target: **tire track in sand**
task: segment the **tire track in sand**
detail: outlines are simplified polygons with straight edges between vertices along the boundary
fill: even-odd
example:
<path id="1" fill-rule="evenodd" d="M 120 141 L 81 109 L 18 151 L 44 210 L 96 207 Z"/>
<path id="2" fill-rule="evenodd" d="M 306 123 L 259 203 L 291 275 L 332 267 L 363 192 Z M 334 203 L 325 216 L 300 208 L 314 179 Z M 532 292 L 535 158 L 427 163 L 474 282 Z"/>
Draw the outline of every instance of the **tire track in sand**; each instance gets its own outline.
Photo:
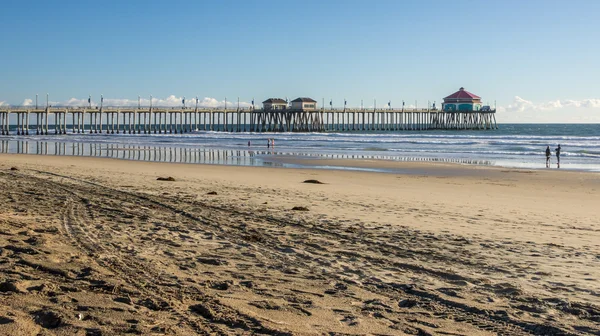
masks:
<path id="1" fill-rule="evenodd" d="M 209 335 L 216 334 L 229 334 L 233 331 L 237 330 L 241 333 L 251 332 L 268 335 L 286 335 L 290 333 L 272 329 L 263 325 L 260 321 L 220 304 L 214 299 L 196 287 L 186 287 L 186 293 L 195 295 L 198 302 L 204 307 L 201 314 L 204 319 L 189 309 L 183 302 L 178 303 L 179 299 L 176 294 L 168 292 L 162 289 L 165 283 L 159 274 L 152 274 L 154 267 L 133 258 L 123 259 L 118 251 L 109 248 L 110 244 L 103 245 L 92 231 L 88 223 L 92 222 L 82 205 L 88 199 L 90 190 L 85 190 L 87 197 L 83 197 L 71 188 L 55 181 L 51 181 L 28 175 L 22 175 L 21 178 L 36 179 L 47 186 L 51 185 L 63 192 L 70 195 L 65 202 L 62 212 L 63 228 L 66 234 L 75 244 L 79 248 L 94 258 L 97 263 L 115 273 L 123 280 L 132 285 L 146 297 L 156 301 L 150 303 L 153 307 L 149 308 L 168 312 L 191 327 L 196 333 Z M 98 258 L 98 254 L 103 254 L 104 258 Z"/>

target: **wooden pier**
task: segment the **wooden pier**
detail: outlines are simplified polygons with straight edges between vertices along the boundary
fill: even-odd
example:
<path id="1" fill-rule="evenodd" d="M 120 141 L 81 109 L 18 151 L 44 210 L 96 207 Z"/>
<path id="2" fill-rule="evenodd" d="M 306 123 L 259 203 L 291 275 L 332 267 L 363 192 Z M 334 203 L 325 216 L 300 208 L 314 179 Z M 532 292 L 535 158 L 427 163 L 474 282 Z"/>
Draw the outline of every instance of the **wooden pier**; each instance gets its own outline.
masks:
<path id="1" fill-rule="evenodd" d="M 195 109 L 148 107 L 144 108 L 119 107 L 89 108 L 63 108 L 51 107 L 40 109 L 22 108 L 0 108 L 0 135 L 39 135 L 75 133 L 138 134 L 180 134 L 196 131 L 249 132 L 322 132 L 345 131 L 402 131 L 445 130 L 480 130 L 497 129 L 495 110 L 487 111 L 460 111 L 446 112 L 437 110 L 425 109 L 323 109 L 312 111 L 298 111 L 290 110 L 278 111 L 258 109 Z"/>

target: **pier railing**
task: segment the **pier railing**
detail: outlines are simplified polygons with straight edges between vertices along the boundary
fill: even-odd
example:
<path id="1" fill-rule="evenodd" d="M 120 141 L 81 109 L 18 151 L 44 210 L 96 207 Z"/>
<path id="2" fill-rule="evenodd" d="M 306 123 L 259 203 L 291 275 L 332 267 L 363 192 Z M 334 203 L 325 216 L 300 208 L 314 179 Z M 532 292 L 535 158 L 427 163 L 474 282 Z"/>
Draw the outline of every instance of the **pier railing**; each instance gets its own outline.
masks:
<path id="1" fill-rule="evenodd" d="M 51 112 L 55 111 L 59 112 L 63 110 L 74 111 L 95 111 L 100 109 L 109 111 L 128 110 L 137 110 L 142 111 L 151 109 L 154 110 L 170 110 L 175 112 L 182 111 L 204 111 L 209 112 L 238 111 L 264 111 L 263 109 L 248 107 L 196 107 L 156 106 L 142 105 L 144 106 L 121 106 L 117 105 L 99 106 L 59 106 L 53 105 L 47 108 L 44 106 L 35 107 L 30 105 L 24 106 L 17 106 L 11 105 L 9 106 L 0 106 L 0 113 L 5 112 L 44 112 L 48 109 Z M 331 108 L 320 108 L 306 112 L 371 112 L 375 111 L 380 112 L 428 112 L 449 113 L 468 112 L 495 113 L 497 110 L 481 111 L 445 111 L 435 108 L 391 108 L 383 107 L 379 108 L 367 107 L 359 108 L 353 107 L 349 108 L 337 107 Z M 297 110 L 289 109 L 283 110 L 266 110 L 273 113 L 281 113 L 298 112 Z"/>

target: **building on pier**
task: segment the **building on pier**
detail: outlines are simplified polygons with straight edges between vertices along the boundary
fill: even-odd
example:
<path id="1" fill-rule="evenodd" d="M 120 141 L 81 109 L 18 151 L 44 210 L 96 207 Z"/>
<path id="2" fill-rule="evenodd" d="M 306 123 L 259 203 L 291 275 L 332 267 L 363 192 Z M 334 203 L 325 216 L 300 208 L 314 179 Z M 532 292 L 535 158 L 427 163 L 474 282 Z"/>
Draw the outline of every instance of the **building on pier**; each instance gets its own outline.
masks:
<path id="1" fill-rule="evenodd" d="M 317 102 L 314 100 L 310 98 L 304 97 L 300 97 L 293 100 L 292 100 L 291 104 L 291 108 L 292 110 L 301 111 L 315 111 L 317 108 Z"/>
<path id="2" fill-rule="evenodd" d="M 463 86 L 458 91 L 444 98 L 442 106 L 442 110 L 445 112 L 450 112 L 457 111 L 466 112 L 477 111 L 481 110 L 482 106 L 481 101 L 481 97 L 478 96 L 465 90 Z"/>
<path id="3" fill-rule="evenodd" d="M 262 102 L 263 106 L 264 111 L 279 110 L 286 110 L 288 106 L 288 102 L 287 101 L 280 98 L 270 98 Z"/>

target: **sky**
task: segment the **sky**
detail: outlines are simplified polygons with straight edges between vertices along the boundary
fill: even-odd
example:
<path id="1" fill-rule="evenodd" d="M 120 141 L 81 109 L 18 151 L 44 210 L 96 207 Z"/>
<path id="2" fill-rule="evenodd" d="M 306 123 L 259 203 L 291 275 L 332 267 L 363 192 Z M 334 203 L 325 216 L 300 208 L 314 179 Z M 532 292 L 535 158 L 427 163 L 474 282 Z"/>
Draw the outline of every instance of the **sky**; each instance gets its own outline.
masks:
<path id="1" fill-rule="evenodd" d="M 179 105 L 183 97 L 193 105 L 197 96 L 201 106 L 222 106 L 225 102 L 247 106 L 254 99 L 257 104 L 270 97 L 312 97 L 320 103 L 341 107 L 346 99 L 348 106 L 383 106 L 387 104 L 425 107 L 462 88 L 481 96 L 484 103 L 498 108 L 498 122 L 600 122 L 600 1 L 589 0 L 467 1 L 460 0 L 386 1 L 345 0 L 263 1 L 9 1 L 0 3 L 0 51 L 0 105 L 34 105 L 36 93 L 40 104 L 45 104 L 46 94 L 54 105 L 85 105 L 90 94 L 95 105 L 103 94 L 105 105 L 137 105 L 139 95 L 148 104 L 151 95 L 155 105 Z"/>

